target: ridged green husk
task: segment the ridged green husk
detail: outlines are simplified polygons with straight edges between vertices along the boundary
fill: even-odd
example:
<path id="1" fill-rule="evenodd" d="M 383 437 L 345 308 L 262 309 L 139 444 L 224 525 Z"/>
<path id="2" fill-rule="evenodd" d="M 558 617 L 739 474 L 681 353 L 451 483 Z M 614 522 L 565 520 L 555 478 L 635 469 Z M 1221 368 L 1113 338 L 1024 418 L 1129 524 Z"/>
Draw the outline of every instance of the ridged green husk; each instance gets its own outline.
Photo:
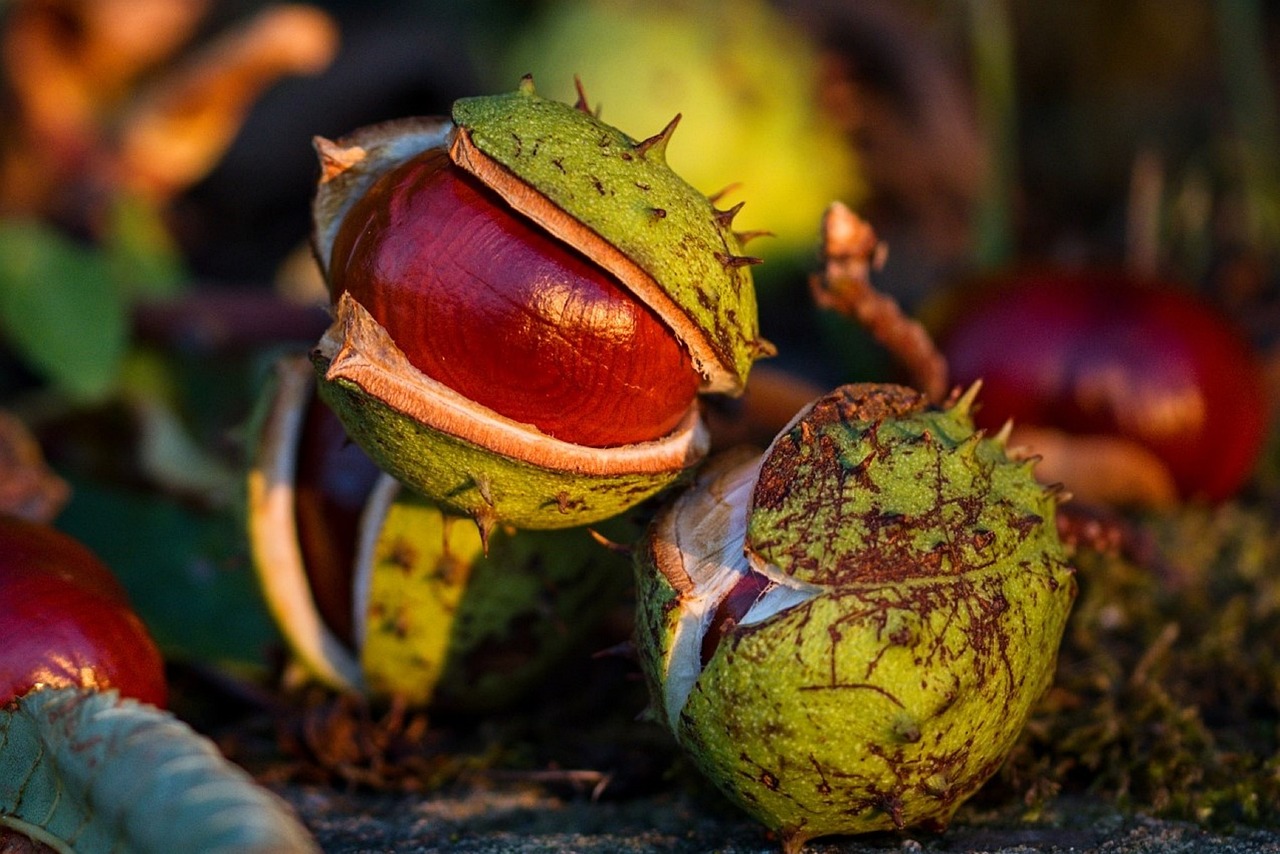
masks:
<path id="1" fill-rule="evenodd" d="M 610 565 L 618 559 L 583 530 L 493 532 L 486 555 L 477 528 L 470 519 L 449 516 L 427 501 L 402 489 L 383 520 L 372 559 L 366 630 L 361 657 L 368 692 L 376 696 L 398 696 L 414 704 L 468 711 L 486 711 L 506 705 L 537 684 L 551 668 L 565 662 L 567 655 L 620 599 L 628 580 L 624 565 Z"/>
<path id="2" fill-rule="evenodd" d="M 508 705 L 544 677 L 616 603 L 630 580 L 624 563 L 582 528 L 547 531 L 518 531 L 496 525 L 485 542 L 474 519 L 452 515 L 383 474 L 365 496 L 347 578 L 355 619 L 354 642 L 339 638 L 321 617 L 298 526 L 295 483 L 307 407 L 314 405 L 315 371 L 303 357 L 281 359 L 252 432 L 258 448 L 248 478 L 250 546 L 263 594 L 297 661 L 313 678 L 338 690 L 387 699 L 395 696 L 417 706 L 476 712 Z M 618 519 L 598 527 L 620 542 L 635 538 L 627 521 Z"/>

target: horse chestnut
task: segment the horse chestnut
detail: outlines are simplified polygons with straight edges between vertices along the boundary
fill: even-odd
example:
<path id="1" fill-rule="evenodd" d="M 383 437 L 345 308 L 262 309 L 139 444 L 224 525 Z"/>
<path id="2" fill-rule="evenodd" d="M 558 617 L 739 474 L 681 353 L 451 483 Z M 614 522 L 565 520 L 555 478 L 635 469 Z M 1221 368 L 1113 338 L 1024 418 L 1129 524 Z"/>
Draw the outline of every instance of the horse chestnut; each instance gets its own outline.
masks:
<path id="1" fill-rule="evenodd" d="M 334 243 L 330 279 L 334 297 L 348 291 L 383 326 L 416 368 L 474 401 L 565 441 L 594 446 L 630 444 L 666 435 L 676 427 L 693 402 L 700 379 L 682 345 L 653 312 L 626 293 L 605 271 L 514 213 L 498 196 L 451 162 L 445 151 L 433 148 L 384 174 L 347 214 Z"/>
<path id="2" fill-rule="evenodd" d="M 977 386 L 943 409 L 931 408 L 921 394 L 905 387 L 863 384 L 840 387 L 804 408 L 763 453 L 725 452 L 700 470 L 693 486 L 660 510 L 636 553 L 637 648 L 657 720 L 666 725 L 696 766 L 732 800 L 780 834 L 785 852 L 798 852 L 807 840 L 828 835 L 945 825 L 960 805 L 998 769 L 1049 682 L 1077 586 L 1055 523 L 1057 498 L 1032 478 L 1032 463 L 1009 457 L 1002 436 L 985 437 L 970 420 Z"/>
<path id="3" fill-rule="evenodd" d="M 1167 284 L 1138 280 L 1122 272 L 1098 271 L 1079 272 L 1041 271 L 1012 276 L 960 294 L 964 302 L 939 331 L 939 340 L 958 384 L 982 379 L 984 404 L 977 415 L 980 425 L 994 429 L 1010 418 L 1017 424 L 1053 427 L 1077 435 L 1120 437 L 1148 450 L 1163 463 L 1181 496 L 1216 501 L 1233 495 L 1249 477 L 1264 442 L 1269 420 L 1259 360 L 1242 336 L 1203 300 Z"/>
<path id="4" fill-rule="evenodd" d="M 0 602 L 4 602 L 4 617 L 0 621 L 0 707 L 36 689 L 74 686 L 104 690 L 116 689 L 123 695 L 161 707 L 166 701 L 167 691 L 161 655 L 138 616 L 131 610 L 124 591 L 109 570 L 83 544 L 47 526 L 0 515 Z"/>
<path id="5" fill-rule="evenodd" d="M 706 454 L 708 442 L 695 400 L 697 392 L 741 394 L 753 360 L 772 348 L 758 336 L 755 298 L 742 236 L 731 229 L 737 209 L 720 210 L 666 166 L 665 148 L 676 122 L 648 139 L 636 140 L 597 119 L 581 100 L 573 106 L 540 98 L 527 78 L 513 94 L 457 100 L 450 120 L 415 117 L 363 128 L 336 142 L 316 140 L 323 170 L 313 205 L 315 251 L 330 285 L 335 320 L 311 355 L 321 377 L 320 394 L 376 464 L 416 491 L 475 519 L 486 532 L 498 521 L 529 528 L 570 527 L 608 518 L 658 492 Z"/>

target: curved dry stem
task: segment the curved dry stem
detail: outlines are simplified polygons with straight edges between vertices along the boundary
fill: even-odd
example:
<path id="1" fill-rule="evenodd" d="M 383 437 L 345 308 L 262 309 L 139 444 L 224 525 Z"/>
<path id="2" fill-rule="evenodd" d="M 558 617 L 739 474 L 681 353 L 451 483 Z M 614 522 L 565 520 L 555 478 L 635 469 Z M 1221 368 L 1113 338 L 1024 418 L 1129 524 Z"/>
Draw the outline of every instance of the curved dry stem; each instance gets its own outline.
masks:
<path id="1" fill-rule="evenodd" d="M 824 270 L 810 278 L 811 292 L 819 307 L 835 311 L 867 329 L 873 337 L 907 368 L 914 384 L 935 404 L 943 402 L 948 390 L 948 367 L 945 359 L 923 326 L 906 316 L 893 298 L 876 290 L 869 279 L 872 270 L 882 267 L 887 256 L 887 247 L 878 240 L 872 227 L 842 203 L 836 202 L 829 207 L 822 221 Z"/>

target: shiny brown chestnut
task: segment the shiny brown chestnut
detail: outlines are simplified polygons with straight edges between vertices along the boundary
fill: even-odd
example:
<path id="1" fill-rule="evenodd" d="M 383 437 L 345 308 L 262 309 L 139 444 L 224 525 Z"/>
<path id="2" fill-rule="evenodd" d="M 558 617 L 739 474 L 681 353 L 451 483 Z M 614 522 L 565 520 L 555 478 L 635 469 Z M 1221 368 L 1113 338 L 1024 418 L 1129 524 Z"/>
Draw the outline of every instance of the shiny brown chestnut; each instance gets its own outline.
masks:
<path id="1" fill-rule="evenodd" d="M 604 447 L 650 440 L 670 433 L 686 414 L 699 388 L 700 376 L 672 331 L 601 268 L 516 213 L 498 195 L 451 162 L 446 151 L 432 148 L 383 175 L 347 214 L 334 242 L 330 281 L 333 300 L 348 291 L 386 330 L 417 369 L 472 400 L 517 421 L 529 423 L 555 438 L 583 445 Z"/>
<path id="2" fill-rule="evenodd" d="M 335 319 L 311 353 L 321 396 L 376 465 L 414 491 L 474 520 L 487 535 L 499 522 L 526 529 L 559 529 L 594 523 L 621 513 L 674 482 L 706 454 L 708 440 L 697 402 L 698 393 L 741 395 L 753 362 L 773 349 L 758 333 L 756 302 L 744 245 L 754 234 L 733 231 L 737 207 L 722 210 L 669 169 L 664 155 L 675 121 L 653 136 L 638 140 L 598 120 L 582 96 L 573 106 L 541 98 L 527 77 L 515 92 L 457 100 L 449 118 L 406 118 L 359 129 L 339 140 L 315 139 L 322 170 L 313 202 L 313 247 L 330 288 Z"/>
<path id="3" fill-rule="evenodd" d="M 0 626 L 0 707 L 36 689 L 74 686 L 102 690 L 117 689 L 122 695 L 161 707 L 167 702 L 167 689 L 161 655 L 139 617 L 131 610 L 125 592 L 108 568 L 85 545 L 48 526 L 0 515 L 0 602 L 4 608 Z"/>
<path id="4" fill-rule="evenodd" d="M 1218 501 L 1236 493 L 1250 476 L 1265 439 L 1269 419 L 1259 360 L 1244 337 L 1206 301 L 1179 285 L 1140 280 L 1120 270 L 1028 270 L 961 290 L 938 337 L 957 383 L 983 382 L 983 406 L 976 416 L 980 425 L 994 430 L 1009 418 L 1017 425 L 1053 428 L 1067 435 L 1117 439 L 1147 453 L 1165 467 L 1178 496 Z M 1077 491 L 1068 475 L 1063 477 L 1068 488 Z"/>
<path id="5" fill-rule="evenodd" d="M 338 418 L 313 394 L 306 403 L 298 444 L 293 500 L 299 550 L 317 608 L 325 622 L 345 644 L 352 645 L 354 632 L 351 597 L 352 571 L 356 558 L 360 516 L 382 473 L 360 448 L 349 440 Z"/>

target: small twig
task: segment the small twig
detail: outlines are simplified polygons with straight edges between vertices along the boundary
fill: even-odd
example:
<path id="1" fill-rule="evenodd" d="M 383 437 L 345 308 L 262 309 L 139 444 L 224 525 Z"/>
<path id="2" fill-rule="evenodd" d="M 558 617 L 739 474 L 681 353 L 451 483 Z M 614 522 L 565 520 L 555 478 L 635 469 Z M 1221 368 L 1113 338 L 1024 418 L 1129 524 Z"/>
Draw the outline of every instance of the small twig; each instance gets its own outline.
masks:
<path id="1" fill-rule="evenodd" d="M 865 327 L 872 336 L 906 367 L 918 388 L 934 403 L 941 403 L 948 390 L 948 368 L 944 358 L 924 328 L 917 322 L 906 316 L 893 298 L 876 290 L 870 282 L 871 271 L 882 266 L 887 256 L 887 247 L 879 242 L 871 226 L 842 204 L 837 201 L 829 207 L 823 219 L 823 253 L 825 265 L 822 273 L 814 275 L 810 281 L 813 298 L 820 307 L 835 311 Z"/>
<path id="2" fill-rule="evenodd" d="M 592 528 L 588 528 L 587 534 L 596 542 L 613 553 L 628 557 L 633 553 L 633 546 L 625 543 L 616 542 Z"/>

